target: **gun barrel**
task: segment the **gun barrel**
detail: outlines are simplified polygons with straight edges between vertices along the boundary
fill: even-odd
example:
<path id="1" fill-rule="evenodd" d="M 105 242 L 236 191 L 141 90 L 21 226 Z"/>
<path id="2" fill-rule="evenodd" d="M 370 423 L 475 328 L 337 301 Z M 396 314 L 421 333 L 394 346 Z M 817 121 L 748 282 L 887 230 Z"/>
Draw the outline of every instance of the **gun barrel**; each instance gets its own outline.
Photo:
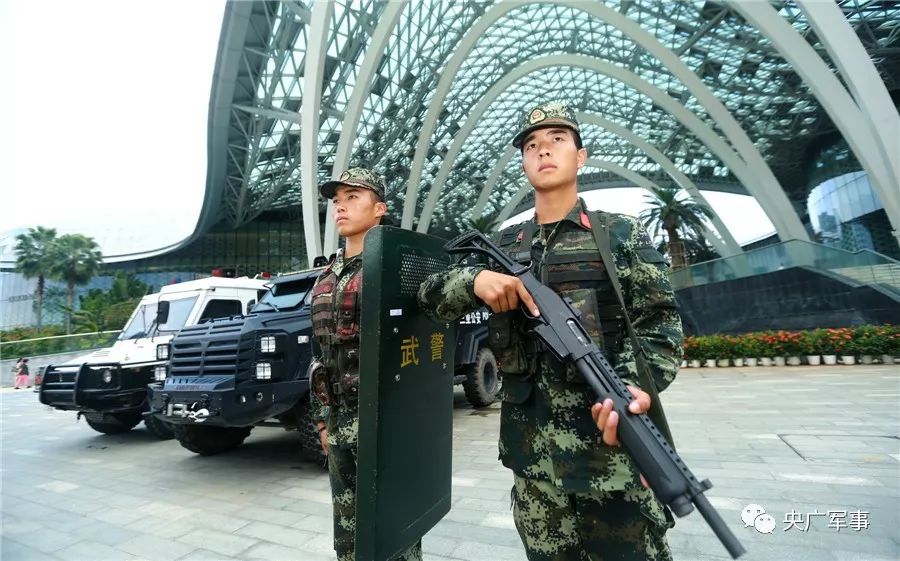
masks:
<path id="1" fill-rule="evenodd" d="M 698 494 L 693 500 L 696 507 L 733 559 L 737 559 L 746 552 L 744 548 L 733 533 L 727 526 L 721 517 L 706 497 L 702 494 Z"/>

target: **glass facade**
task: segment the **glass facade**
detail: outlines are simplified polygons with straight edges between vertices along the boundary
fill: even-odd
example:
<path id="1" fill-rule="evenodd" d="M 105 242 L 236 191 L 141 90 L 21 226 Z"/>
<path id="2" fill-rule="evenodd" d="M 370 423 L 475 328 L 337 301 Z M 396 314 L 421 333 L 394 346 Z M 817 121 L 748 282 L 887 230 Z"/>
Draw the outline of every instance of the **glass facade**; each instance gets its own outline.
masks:
<path id="1" fill-rule="evenodd" d="M 524 110 L 550 98 L 566 101 L 575 109 L 599 115 L 626 127 L 662 151 L 681 172 L 696 181 L 739 184 L 732 171 L 701 139 L 647 94 L 648 89 L 573 62 L 573 57 L 514 76 L 513 71 L 541 59 L 568 55 L 606 63 L 634 74 L 641 84 L 668 95 L 722 136 L 719 124 L 666 64 L 612 21 L 612 16 L 626 18 L 674 54 L 733 115 L 784 187 L 806 188 L 804 177 L 812 147 L 836 128 L 806 84 L 760 32 L 727 3 L 642 0 L 567 3 L 422 0 L 406 3 L 377 53 L 372 45 L 391 3 L 383 0 L 336 0 L 324 46 L 324 64 L 315 172 L 320 181 L 331 176 L 340 141 L 350 142 L 350 162 L 373 168 L 387 177 L 389 210 L 397 216 L 407 206 L 414 226 L 424 217 L 426 203 L 434 189 L 435 202 L 429 231 L 440 235 L 460 230 L 470 218 L 490 176 L 486 203 L 477 209 L 484 215 L 497 215 L 515 195 L 523 181 L 519 157 L 503 159 Z M 292 3 L 242 3 L 249 19 L 271 33 L 247 36 L 248 49 L 263 56 L 257 73 L 238 76 L 241 91 L 254 92 L 253 99 L 240 98 L 240 110 L 228 114 L 227 193 L 240 194 L 224 206 L 227 220 L 238 226 L 265 209 L 296 205 L 302 197 L 298 109 L 304 106 L 304 81 L 311 15 L 318 3 L 308 0 Z M 838 3 L 891 90 L 896 88 L 895 55 L 883 46 L 893 42 L 900 7 L 895 3 L 863 3 L 842 0 Z M 589 153 L 642 174 L 663 177 L 658 164 L 637 148 L 601 126 L 584 123 L 582 136 Z M 793 2 L 778 2 L 779 14 L 813 45 L 829 66 L 834 66 L 801 9 Z M 354 93 L 364 87 L 358 122 L 346 120 Z M 377 67 L 367 84 L 361 81 L 364 60 L 377 54 Z M 452 77 L 445 91 L 440 84 L 444 77 Z M 449 62 L 461 55 L 458 71 Z"/>
<path id="2" fill-rule="evenodd" d="M 163 282 L 148 283 L 158 286 L 201 276 L 211 275 L 215 269 L 224 276 L 251 276 L 263 272 L 276 273 L 307 269 L 307 260 L 303 228 L 298 215 L 300 210 L 296 208 L 265 212 L 252 221 L 235 228 L 222 223 L 181 249 L 159 256 L 113 264 L 108 268 L 133 272 L 141 279 L 153 275 L 154 280 Z"/>
<path id="3" fill-rule="evenodd" d="M 868 249 L 900 260 L 900 246 L 891 233 L 891 226 L 880 199 L 874 191 L 865 171 L 860 171 L 860 166 L 845 143 L 841 141 L 821 151 L 812 174 L 813 184 L 807 202 L 809 216 L 817 242 L 851 251 Z"/>

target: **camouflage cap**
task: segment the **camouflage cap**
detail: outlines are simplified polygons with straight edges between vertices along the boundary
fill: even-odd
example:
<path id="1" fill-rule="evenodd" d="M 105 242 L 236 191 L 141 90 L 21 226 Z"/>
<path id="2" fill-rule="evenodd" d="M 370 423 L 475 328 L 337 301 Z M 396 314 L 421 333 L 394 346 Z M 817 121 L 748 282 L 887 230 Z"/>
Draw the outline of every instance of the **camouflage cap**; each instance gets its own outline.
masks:
<path id="1" fill-rule="evenodd" d="M 552 101 L 538 105 L 526 113 L 521 123 L 520 129 L 512 141 L 512 145 L 520 150 L 526 137 L 535 130 L 552 126 L 561 126 L 569 128 L 579 134 L 579 125 L 574 112 L 567 104 L 557 101 Z"/>
<path id="2" fill-rule="evenodd" d="M 372 191 L 383 201 L 385 200 L 386 190 L 386 185 L 383 177 L 368 169 L 359 167 L 355 167 L 347 170 L 342 173 L 338 180 L 333 180 L 322 183 L 319 188 L 321 196 L 330 199 L 334 197 L 338 188 L 343 185 L 360 187 L 368 189 Z"/>

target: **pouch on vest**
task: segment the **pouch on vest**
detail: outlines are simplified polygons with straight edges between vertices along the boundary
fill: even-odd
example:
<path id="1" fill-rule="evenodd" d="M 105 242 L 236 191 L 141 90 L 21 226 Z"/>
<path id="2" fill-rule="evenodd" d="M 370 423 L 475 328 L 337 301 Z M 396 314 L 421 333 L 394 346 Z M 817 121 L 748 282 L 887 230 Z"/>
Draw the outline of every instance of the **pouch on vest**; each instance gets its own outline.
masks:
<path id="1" fill-rule="evenodd" d="M 521 374 L 528 371 L 527 361 L 524 350 L 522 338 L 517 322 L 512 315 L 522 314 L 519 310 L 511 312 L 492 313 L 488 320 L 489 340 L 489 346 L 494 354 L 502 373 L 507 374 Z"/>
<path id="2" fill-rule="evenodd" d="M 350 292 L 348 291 L 343 294 L 343 302 L 341 302 L 336 323 L 336 337 L 342 342 L 353 342 L 358 340 L 359 332 L 359 292 Z"/>

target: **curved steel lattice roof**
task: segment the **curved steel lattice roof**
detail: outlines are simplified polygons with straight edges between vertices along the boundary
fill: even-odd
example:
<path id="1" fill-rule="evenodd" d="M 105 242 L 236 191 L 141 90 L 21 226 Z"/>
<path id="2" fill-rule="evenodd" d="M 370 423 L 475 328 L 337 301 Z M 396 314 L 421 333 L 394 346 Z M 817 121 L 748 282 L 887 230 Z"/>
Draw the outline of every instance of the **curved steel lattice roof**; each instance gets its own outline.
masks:
<path id="1" fill-rule="evenodd" d="M 518 155 L 508 146 L 522 112 L 542 100 L 565 99 L 582 113 L 584 143 L 593 161 L 582 171 L 581 188 L 634 185 L 635 172 L 649 184 L 676 184 L 698 194 L 698 187 L 754 194 L 784 238 L 805 238 L 806 232 L 792 205 L 805 202 L 807 162 L 838 135 L 848 138 L 882 198 L 889 216 L 900 222 L 900 197 L 891 198 L 890 181 L 900 177 L 889 129 L 900 122 L 888 92 L 900 92 L 900 8 L 889 2 L 842 1 L 832 4 L 803 0 L 771 7 L 767 2 L 736 3 L 635 0 L 533 2 L 421 0 L 305 1 L 293 2 L 231 2 L 226 9 L 211 102 L 208 186 L 198 231 L 224 219 L 235 226 L 247 222 L 266 209 L 304 206 L 310 254 L 321 253 L 320 206 L 313 184 L 331 177 L 349 164 L 371 166 L 389 179 L 389 209 L 406 226 L 439 233 L 454 231 L 476 215 L 507 215 L 527 197 Z M 854 87 L 847 64 L 869 68 L 877 83 Z M 848 99 L 861 118 L 848 124 L 835 119 Z M 717 247 L 729 253 L 738 250 L 719 221 Z M 836 77 L 849 87 L 827 100 L 822 93 Z M 847 47 L 838 31 L 852 33 L 857 51 Z M 326 225 L 325 251 L 337 243 Z M 861 88 L 873 102 L 860 102 Z M 820 64 L 828 76 L 814 76 Z"/>

